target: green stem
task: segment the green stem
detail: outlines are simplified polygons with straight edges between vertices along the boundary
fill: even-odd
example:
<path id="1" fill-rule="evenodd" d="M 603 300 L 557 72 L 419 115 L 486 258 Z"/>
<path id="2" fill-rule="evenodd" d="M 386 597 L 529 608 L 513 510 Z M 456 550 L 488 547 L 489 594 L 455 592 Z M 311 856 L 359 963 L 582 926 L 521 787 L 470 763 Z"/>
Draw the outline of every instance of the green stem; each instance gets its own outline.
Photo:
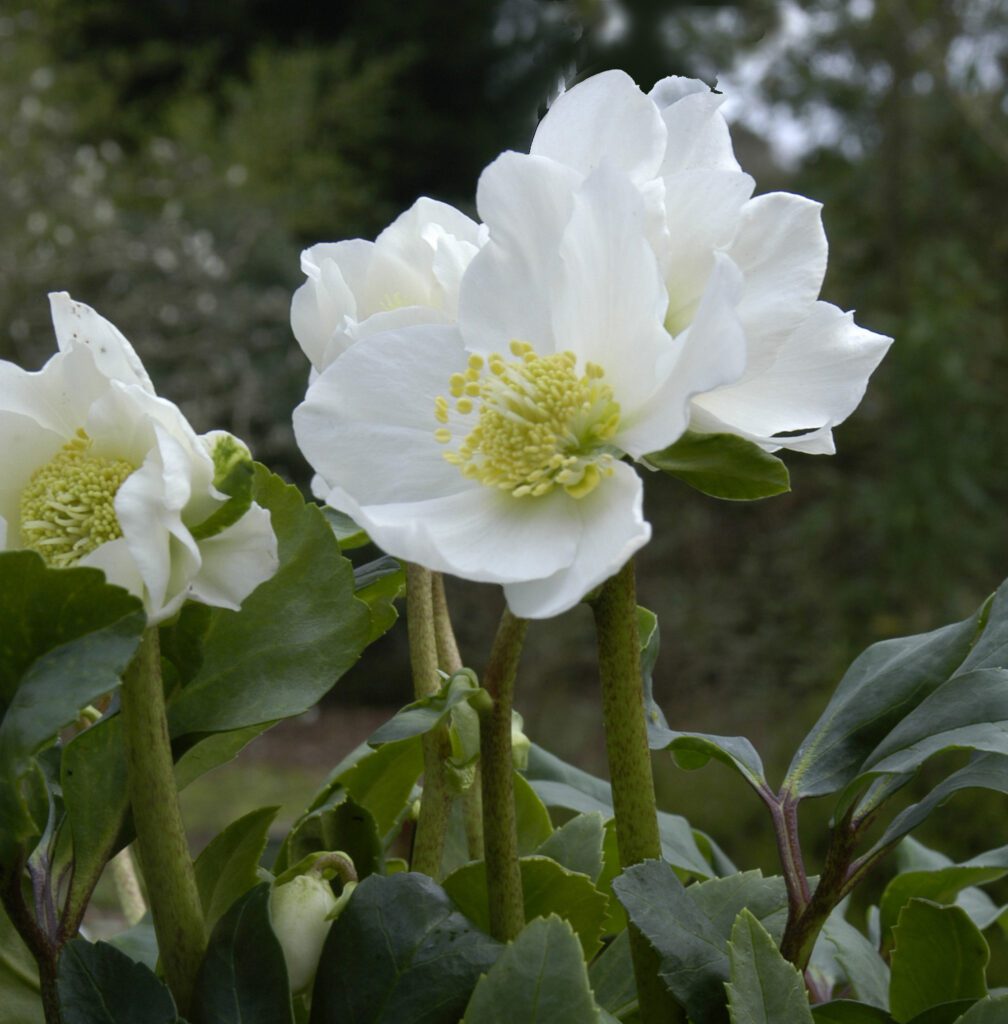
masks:
<path id="1" fill-rule="evenodd" d="M 42 928 L 29 909 L 22 890 L 23 863 L 18 863 L 14 868 L 0 893 L 0 899 L 10 921 L 35 959 L 38 969 L 41 999 L 46 1024 L 62 1024 L 62 1016 L 57 984 L 58 959 L 60 954 L 60 946 Z"/>
<path id="2" fill-rule="evenodd" d="M 206 946 L 206 929 L 176 789 L 164 698 L 157 627 L 149 627 L 145 633 L 137 654 L 124 675 L 121 692 L 121 717 L 128 778 L 128 789 L 140 856 L 165 975 L 182 1015 L 188 1011 L 196 977 Z"/>
<path id="3" fill-rule="evenodd" d="M 604 723 L 620 862 L 624 869 L 643 860 L 662 858 L 662 851 L 644 709 L 634 568 L 632 560 L 604 584 L 593 604 L 597 634 Z M 685 1021 L 685 1017 L 658 976 L 659 958 L 644 936 L 631 924 L 629 934 L 642 1024 L 666 1024 L 671 1021 Z"/>
<path id="4" fill-rule="evenodd" d="M 514 683 L 527 624 L 505 609 L 493 645 L 483 684 L 490 698 L 486 706 L 480 708 L 480 725 L 483 827 L 490 927 L 492 936 L 501 941 L 513 940 L 525 925 L 523 894 L 518 854 L 511 743 L 511 729 Z"/>
<path id="5" fill-rule="evenodd" d="M 424 735 L 422 741 L 424 760 L 424 783 L 412 854 L 412 869 L 439 879 L 445 838 L 451 810 L 452 795 L 443 765 L 452 754 L 447 726 L 442 725 Z M 407 564 L 407 621 L 411 666 L 415 695 L 417 699 L 437 694 L 441 687 L 433 599 L 433 584 L 431 571 L 417 565 Z"/>

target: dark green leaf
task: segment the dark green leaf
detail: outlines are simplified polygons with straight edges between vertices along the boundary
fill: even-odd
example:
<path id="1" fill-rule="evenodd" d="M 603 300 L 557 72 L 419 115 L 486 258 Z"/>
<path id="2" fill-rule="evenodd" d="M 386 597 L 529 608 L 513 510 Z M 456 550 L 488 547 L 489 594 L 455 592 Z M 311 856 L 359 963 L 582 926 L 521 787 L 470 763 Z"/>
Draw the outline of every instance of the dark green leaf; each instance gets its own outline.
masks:
<path id="1" fill-rule="evenodd" d="M 801 744 L 792 761 L 782 787 L 796 797 L 808 797 L 837 792 L 857 776 L 866 757 L 900 721 L 951 676 L 969 652 L 981 622 L 981 611 L 964 621 L 926 634 L 884 641 L 871 646 L 855 660 L 845 674 L 823 714 Z"/>
<path id="2" fill-rule="evenodd" d="M 982 633 L 959 669 L 959 673 L 988 668 L 1008 668 L 1008 580 L 999 587 L 989 604 L 985 625 Z"/>
<path id="3" fill-rule="evenodd" d="M 585 959 L 589 959 L 599 950 L 603 923 L 606 916 L 606 899 L 594 886 L 587 876 L 569 871 L 550 859 L 538 856 L 527 856 L 520 859 L 525 915 L 526 921 L 555 914 L 567 920 L 577 934 L 583 948 Z M 444 889 L 462 912 L 479 927 L 489 930 L 485 861 L 466 864 L 443 881 Z"/>
<path id="4" fill-rule="evenodd" d="M 887 1012 L 871 1005 L 845 1000 L 840 1000 L 812 1007 L 812 1013 L 815 1024 L 892 1024 L 892 1018 Z"/>
<path id="5" fill-rule="evenodd" d="M 138 923 L 129 928 L 110 937 L 109 943 L 132 960 L 144 965 L 154 972 L 157 968 L 159 953 L 156 934 L 149 910 Z"/>
<path id="6" fill-rule="evenodd" d="M 695 1024 L 719 1024 L 726 1020 L 724 986 L 729 976 L 729 963 L 725 939 L 707 916 L 688 895 L 669 864 L 659 861 L 648 861 L 631 867 L 613 882 L 613 888 L 631 920 L 640 930 L 659 954 L 661 976 L 675 997 L 685 1008 Z"/>
<path id="7" fill-rule="evenodd" d="M 826 944 L 833 952 L 853 995 L 865 1002 L 884 1009 L 888 1009 L 888 993 L 890 981 L 890 974 L 888 966 L 879 954 L 877 947 L 838 913 L 834 912 L 827 921 L 819 938 L 819 944 Z"/>
<path id="8" fill-rule="evenodd" d="M 388 555 L 355 568 L 354 573 L 355 596 L 368 606 L 371 616 L 371 626 L 369 643 L 381 636 L 396 623 L 398 613 L 394 602 L 405 594 L 405 570 L 399 562 Z"/>
<path id="9" fill-rule="evenodd" d="M 474 674 L 469 669 L 462 669 L 446 680 L 438 693 L 413 702 L 399 711 L 369 737 L 368 742 L 371 746 L 377 747 L 386 743 L 424 734 L 448 720 L 453 708 L 472 699 L 475 695 L 483 693 L 477 682 Z"/>
<path id="10" fill-rule="evenodd" d="M 0 903 L 0 991 L 2 995 L 4 1008 L 12 1023 L 23 1024 L 44 1024 L 44 1016 L 40 994 L 40 987 L 36 961 L 18 934 Z"/>
<path id="11" fill-rule="evenodd" d="M 539 847 L 536 853 L 550 858 L 569 870 L 589 876 L 593 882 L 597 882 L 603 867 L 603 850 L 605 831 L 604 820 L 600 813 L 595 812 L 576 816 L 554 832 Z"/>
<path id="12" fill-rule="evenodd" d="M 903 1024 L 932 1007 L 959 999 L 978 999 L 988 994 L 984 975 L 990 952 L 982 935 L 960 907 L 943 907 L 927 901 L 914 899 L 902 908 L 894 932 L 894 947 L 891 960 L 890 1011 L 896 1022 Z"/>
<path id="13" fill-rule="evenodd" d="M 742 910 L 734 926 L 729 945 L 730 983 L 726 986 L 731 1024 L 779 1024 L 786 1021 L 790 1024 L 812 1024 L 813 1020 L 801 972 L 783 958 L 773 939 L 748 910 Z"/>
<path id="14" fill-rule="evenodd" d="M 959 1024 L 964 1013 L 972 1007 L 976 1001 L 971 999 L 957 1000 L 936 1005 L 931 1007 L 912 1019 L 908 1024 Z"/>
<path id="15" fill-rule="evenodd" d="M 599 1012 L 593 997 L 579 943 L 569 924 L 558 916 L 533 920 L 504 950 L 496 962 L 477 984 L 463 1018 L 463 1024 L 590 1024 L 599 1020 Z"/>
<path id="16" fill-rule="evenodd" d="M 312 998 L 311 1024 L 458 1024 L 479 976 L 487 971 L 501 953 L 501 945 L 477 929 L 455 907 L 443 890 L 428 877 L 413 872 L 384 877 L 375 875 L 360 883 L 329 933 L 320 962 Z"/>
<path id="17" fill-rule="evenodd" d="M 754 443 L 732 434 L 704 434 L 688 431 L 669 448 L 644 456 L 647 462 L 666 473 L 679 479 L 705 494 L 713 497 L 732 500 L 756 500 L 790 491 L 789 473 L 784 463 Z"/>
<path id="18" fill-rule="evenodd" d="M 618 1018 L 637 1007 L 637 991 L 633 971 L 628 932 L 623 929 L 589 966 L 589 980 L 598 1005 Z"/>
<path id="19" fill-rule="evenodd" d="M 518 849 L 520 855 L 533 854 L 544 841 L 554 832 L 548 811 L 537 793 L 524 776 L 516 771 L 513 775 L 514 795 Z"/>
<path id="20" fill-rule="evenodd" d="M 976 1002 L 960 1019 L 959 1024 L 1003 1024 L 1008 1018 L 1008 994 L 994 997 L 989 997 Z"/>
<path id="21" fill-rule="evenodd" d="M 232 730 L 297 715 L 315 704 L 357 659 L 371 636 L 368 606 L 354 597 L 352 566 L 340 553 L 336 539 L 317 506 L 305 504 L 298 490 L 257 465 L 253 494 L 256 501 L 269 510 L 279 546 L 280 568 L 274 577 L 254 590 L 238 612 L 214 608 L 202 639 L 202 661 L 194 677 L 169 704 L 169 719 L 172 737 Z"/>
<path id="22" fill-rule="evenodd" d="M 133 962 L 123 953 L 107 943 L 92 944 L 81 938 L 75 938 L 64 947 L 59 961 L 57 983 L 64 1024 L 176 1024 L 178 1016 L 174 1002 L 167 988 L 147 966 Z"/>
<path id="23" fill-rule="evenodd" d="M 293 1009 L 283 951 L 270 925 L 269 912 L 270 884 L 261 883 L 238 899 L 218 922 L 212 933 L 197 979 L 193 997 L 192 1024 L 293 1024 Z"/>
<path id="24" fill-rule="evenodd" d="M 717 932 L 726 940 L 730 937 L 738 916 L 743 909 L 747 909 L 775 939 L 779 940 L 786 922 L 787 894 L 783 878 L 778 876 L 764 878 L 759 869 L 722 878 L 716 878 L 688 886 L 685 893 L 711 922 Z"/>
<path id="25" fill-rule="evenodd" d="M 118 685 L 119 679 L 135 651 L 147 621 L 141 603 L 123 589 L 106 584 L 102 573 L 94 569 L 48 569 L 34 551 L 0 552 L 0 739 L 0 864 L 0 874 L 41 831 L 46 821 L 37 821 L 38 810 L 47 811 L 47 803 L 34 798 L 44 793 L 34 756 L 65 727 L 77 719 L 82 708 Z"/>
<path id="26" fill-rule="evenodd" d="M 282 845 L 273 868 L 275 874 L 282 873 L 311 853 L 342 850 L 353 860 L 358 877 L 363 878 L 380 869 L 383 859 L 383 848 L 378 828 L 371 813 L 352 799 L 345 789 L 338 787 L 331 792 L 328 802 L 306 814 L 292 828 Z"/>
<path id="27" fill-rule="evenodd" d="M 208 929 L 212 929 L 216 922 L 237 899 L 261 882 L 257 870 L 268 839 L 269 828 L 278 811 L 279 807 L 267 807 L 253 811 L 230 824 L 208 844 L 194 864 L 197 885 Z"/>

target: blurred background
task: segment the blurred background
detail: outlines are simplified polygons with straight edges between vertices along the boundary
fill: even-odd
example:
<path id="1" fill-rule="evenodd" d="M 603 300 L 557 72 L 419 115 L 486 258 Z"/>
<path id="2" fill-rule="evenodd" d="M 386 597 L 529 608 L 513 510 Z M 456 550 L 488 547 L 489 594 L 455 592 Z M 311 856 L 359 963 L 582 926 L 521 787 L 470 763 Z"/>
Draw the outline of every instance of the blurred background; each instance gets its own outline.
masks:
<path id="1" fill-rule="evenodd" d="M 647 87 L 668 73 L 700 77 L 724 91 L 739 160 L 763 191 L 789 189 L 821 200 L 832 253 L 823 297 L 857 313 L 858 323 L 897 338 L 859 410 L 838 432 L 835 458 L 788 455 L 793 493 L 752 506 L 717 503 L 669 479 L 648 478 L 647 508 L 656 536 L 639 558 L 640 601 L 658 612 L 663 636 L 655 693 L 678 728 L 746 734 L 756 742 L 776 780 L 853 655 L 875 639 L 931 629 L 970 613 L 1008 573 L 1008 336 L 1008 100 L 1008 11 L 1004 0 L 824 0 L 689 4 L 621 0 L 443 0 L 439 3 L 146 0 L 0 0 L 0 356 L 36 369 L 54 348 L 45 292 L 66 289 L 113 320 L 135 344 L 162 394 L 179 402 L 198 429 L 231 428 L 273 469 L 304 486 L 309 474 L 293 443 L 289 414 L 304 394 L 308 367 L 288 328 L 289 296 L 300 281 L 298 250 L 317 241 L 373 235 L 422 193 L 472 212 L 478 172 L 503 148 L 526 149 L 538 119 L 562 84 L 616 66 Z M 190 820 L 209 829 L 279 795 L 293 810 L 336 759 L 410 695 L 401 624 L 341 683 L 315 720 L 281 726 L 189 798 Z M 533 738 L 584 767 L 605 772 L 590 618 L 584 608 L 531 630 L 517 697 Z M 686 814 L 747 864 L 773 867 L 773 852 L 762 809 L 721 766 L 686 775 L 660 759 L 662 805 Z M 1004 803 L 963 799 L 936 816 L 946 852 L 967 855 L 1008 841 Z M 451 586 L 466 660 L 482 668 L 501 603 L 494 588 Z M 827 811 L 812 807 L 805 818 L 812 848 Z"/>

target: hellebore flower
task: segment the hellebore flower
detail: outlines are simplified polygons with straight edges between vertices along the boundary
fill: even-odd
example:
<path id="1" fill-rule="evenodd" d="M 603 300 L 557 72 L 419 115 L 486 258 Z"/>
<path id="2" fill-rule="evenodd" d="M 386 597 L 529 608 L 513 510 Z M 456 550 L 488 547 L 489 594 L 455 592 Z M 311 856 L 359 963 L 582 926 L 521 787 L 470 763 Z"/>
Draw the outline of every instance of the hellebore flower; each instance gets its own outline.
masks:
<path id="1" fill-rule="evenodd" d="M 110 582 L 123 586 L 143 600 L 151 625 L 172 616 L 187 599 L 235 610 L 246 596 L 277 570 L 277 547 L 268 512 L 254 504 L 243 511 L 213 484 L 249 455 L 243 444 L 222 431 L 198 437 L 175 404 L 158 397 L 135 351 L 113 324 L 65 293 L 52 293 L 50 301 L 59 350 L 38 372 L 29 372 L 7 361 L 0 364 L 0 549 L 32 548 L 52 567 L 90 566 L 102 569 Z"/>
<path id="2" fill-rule="evenodd" d="M 373 243 L 359 239 L 317 244 L 301 253 L 301 267 L 308 280 L 294 293 L 290 314 L 293 333 L 318 374 L 355 340 L 369 333 L 409 324 L 454 322 L 457 315 L 458 289 L 462 274 L 485 239 L 485 230 L 450 205 L 422 197 L 382 232 Z"/>
<path id="3" fill-rule="evenodd" d="M 298 444 L 318 474 L 336 483 L 325 496 L 328 504 L 354 517 L 383 549 L 399 557 L 472 580 L 502 583 L 511 611 L 522 617 L 549 617 L 570 608 L 588 591 L 614 573 L 651 535 L 642 516 L 642 483 L 622 455 L 637 458 L 673 443 L 687 426 L 689 397 L 735 379 L 744 371 L 745 341 L 733 313 L 738 277 L 728 262 L 716 270 L 691 324 L 674 338 L 666 331 L 667 293 L 644 229 L 648 214 L 640 194 L 626 176 L 603 165 L 579 181 L 558 163 L 527 158 L 505 155 L 483 173 L 477 202 L 492 238 L 462 278 L 459 325 L 416 325 L 371 335 L 345 350 L 313 383 L 293 418 Z"/>
<path id="4" fill-rule="evenodd" d="M 892 340 L 857 327 L 850 314 L 817 299 L 826 269 L 827 246 L 818 203 L 784 192 L 751 198 L 755 182 L 740 170 L 734 157 L 727 125 L 718 108 L 723 98 L 698 80 L 664 78 L 646 96 L 624 72 L 610 71 L 589 78 L 560 96 L 540 123 L 527 162 L 555 161 L 580 179 L 604 162 L 617 166 L 635 182 L 648 209 L 648 233 L 670 297 L 665 326 L 675 335 L 691 322 L 702 302 L 709 282 L 726 259 L 738 270 L 740 282 L 736 313 L 745 335 L 746 361 L 743 375 L 692 399 L 691 429 L 739 434 L 770 451 L 785 448 L 814 453 L 833 453 L 832 427 L 844 420 L 860 402 L 869 378 Z"/>

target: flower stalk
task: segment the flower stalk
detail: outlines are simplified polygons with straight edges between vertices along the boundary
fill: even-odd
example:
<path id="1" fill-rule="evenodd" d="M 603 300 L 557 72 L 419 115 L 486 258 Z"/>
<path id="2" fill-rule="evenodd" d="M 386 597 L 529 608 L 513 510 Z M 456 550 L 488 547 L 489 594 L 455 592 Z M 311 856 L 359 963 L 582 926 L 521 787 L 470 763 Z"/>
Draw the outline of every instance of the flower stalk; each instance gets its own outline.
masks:
<path id="1" fill-rule="evenodd" d="M 650 753 L 644 711 L 634 565 L 630 559 L 618 573 L 605 582 L 592 604 L 596 625 L 604 723 L 620 862 L 623 869 L 647 859 L 660 859 L 662 853 Z M 645 937 L 630 923 L 629 930 L 632 957 L 643 1024 L 666 1024 L 670 1021 L 685 1021 L 685 1017 L 658 976 L 658 956 Z"/>
<path id="2" fill-rule="evenodd" d="M 145 878 L 165 976 L 182 1014 L 187 1012 L 200 963 L 206 947 L 206 928 L 179 804 L 166 717 L 157 627 L 147 628 L 137 654 L 124 675 L 121 693 L 121 716 L 127 768 L 127 781 L 142 869 Z"/>
<path id="3" fill-rule="evenodd" d="M 481 771 L 483 815 L 483 837 L 491 935 L 502 942 L 516 938 L 526 923 L 518 851 L 513 777 L 512 740 L 512 712 L 514 683 L 528 621 L 516 617 L 505 608 L 493 645 L 482 685 L 491 699 L 478 708 L 480 719 Z"/>
<path id="4" fill-rule="evenodd" d="M 424 760 L 424 785 L 412 851 L 412 869 L 439 879 L 445 838 L 451 809 L 452 795 L 445 772 L 445 763 L 452 753 L 447 726 L 442 725 L 425 734 L 422 739 Z M 406 567 L 407 591 L 407 623 L 411 666 L 415 697 L 419 699 L 437 694 L 441 686 L 434 608 L 432 572 L 418 565 L 408 563 Z"/>

